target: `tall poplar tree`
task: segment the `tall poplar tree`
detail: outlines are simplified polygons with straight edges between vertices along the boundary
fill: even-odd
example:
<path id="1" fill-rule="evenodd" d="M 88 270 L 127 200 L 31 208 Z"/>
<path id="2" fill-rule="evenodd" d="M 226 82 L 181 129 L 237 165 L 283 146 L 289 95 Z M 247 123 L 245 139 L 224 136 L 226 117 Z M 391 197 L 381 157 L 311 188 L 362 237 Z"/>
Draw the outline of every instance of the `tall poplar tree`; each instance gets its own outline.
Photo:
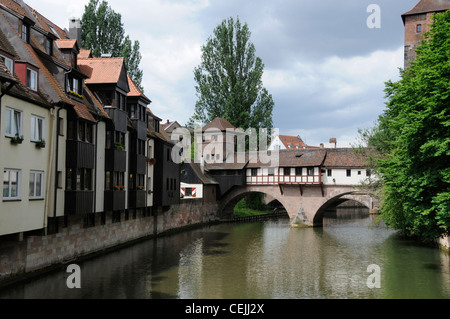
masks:
<path id="1" fill-rule="evenodd" d="M 253 128 L 257 129 L 262 128 L 269 129 L 273 128 L 272 115 L 274 104 L 272 97 L 267 90 L 263 87 L 262 78 L 264 67 L 261 59 L 255 55 L 255 46 L 250 41 L 251 33 L 247 24 L 241 25 L 239 17 L 235 22 L 233 18 L 229 18 L 216 27 L 213 36 L 208 39 L 206 45 L 202 46 L 201 64 L 194 71 L 194 78 L 197 84 L 196 89 L 198 99 L 195 106 L 195 111 L 188 124 L 189 126 L 198 121 L 206 123 L 217 117 L 225 118 L 236 127 L 244 129 Z"/>
<path id="2" fill-rule="evenodd" d="M 364 136 L 369 141 L 369 145 L 378 149 L 378 156 L 375 160 L 375 167 L 381 179 L 382 216 L 387 225 L 404 233 L 409 236 L 417 237 L 424 241 L 433 241 L 441 236 L 449 235 L 450 228 L 450 11 L 435 15 L 430 31 L 426 33 L 421 45 L 417 49 L 417 58 L 408 69 L 401 72 L 401 79 L 397 82 L 386 83 L 387 106 L 374 129 L 366 131 Z"/>
<path id="3" fill-rule="evenodd" d="M 91 0 L 86 6 L 82 18 L 81 46 L 86 49 L 91 49 L 93 55 L 99 57 L 103 54 L 111 54 L 112 57 L 124 57 L 128 73 L 137 86 L 143 91 L 142 83 L 143 72 L 139 67 L 141 58 L 139 41 L 131 42 L 129 35 L 125 36 L 125 32 L 121 18 L 121 14 L 114 12 L 105 0 L 100 1 L 98 0 Z"/>

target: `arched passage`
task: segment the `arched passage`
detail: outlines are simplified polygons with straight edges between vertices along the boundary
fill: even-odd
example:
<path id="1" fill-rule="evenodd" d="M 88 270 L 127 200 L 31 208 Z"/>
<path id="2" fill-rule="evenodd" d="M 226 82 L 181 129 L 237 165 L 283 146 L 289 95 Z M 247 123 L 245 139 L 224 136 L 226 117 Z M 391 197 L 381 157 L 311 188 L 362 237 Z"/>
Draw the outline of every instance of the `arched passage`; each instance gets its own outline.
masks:
<path id="1" fill-rule="evenodd" d="M 333 197 L 328 200 L 319 207 L 314 217 L 313 222 L 314 226 L 323 226 L 323 221 L 324 215 L 327 209 L 342 202 L 344 200 L 352 200 L 361 204 L 371 210 L 372 210 L 374 206 L 373 202 L 373 198 L 370 194 L 360 193 L 361 192 L 355 193 L 351 192 L 349 193 L 344 193 Z"/>
<path id="2" fill-rule="evenodd" d="M 349 185 L 326 185 L 319 187 L 312 185 L 248 185 L 246 186 L 235 186 L 220 200 L 218 214 L 219 212 L 219 218 L 226 219 L 233 217 L 234 211 L 234 206 L 248 193 L 257 192 L 266 194 L 279 201 L 286 211 L 291 220 L 291 225 L 295 227 L 303 227 L 322 226 L 323 215 L 327 207 L 337 202 L 343 197 L 353 199 L 363 204 L 371 209 L 371 212 L 376 209 L 373 199 L 370 195 L 355 190 L 355 188 Z"/>
<path id="3" fill-rule="evenodd" d="M 271 188 L 261 189 L 256 189 L 245 187 L 235 187 L 221 200 L 221 204 L 219 208 L 219 217 L 225 219 L 232 218 L 234 214 L 234 208 L 237 204 L 237 203 L 250 194 L 256 194 L 256 193 L 268 195 L 272 201 L 276 201 L 283 207 L 286 212 L 288 211 L 286 205 L 287 198 L 283 198 L 276 195 L 281 195 L 273 192 Z"/>

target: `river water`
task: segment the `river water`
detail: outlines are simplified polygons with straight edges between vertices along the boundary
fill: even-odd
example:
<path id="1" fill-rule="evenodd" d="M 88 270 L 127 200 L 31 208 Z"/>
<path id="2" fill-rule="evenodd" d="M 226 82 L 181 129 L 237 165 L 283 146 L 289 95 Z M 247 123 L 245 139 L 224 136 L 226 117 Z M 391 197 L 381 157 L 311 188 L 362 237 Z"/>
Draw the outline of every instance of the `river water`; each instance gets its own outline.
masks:
<path id="1" fill-rule="evenodd" d="M 436 248 L 425 247 L 404 239 L 395 232 L 386 228 L 364 209 L 344 209 L 328 215 L 324 220 L 324 228 L 290 228 L 288 219 L 282 219 L 251 223 L 215 225 L 146 241 L 79 263 L 81 288 L 68 289 L 67 280 L 71 274 L 64 269 L 0 290 L 0 298 L 26 299 L 31 298 L 75 298 L 98 299 L 106 298 L 153 299 L 163 298 L 194 299 L 298 299 L 302 298 L 323 299 L 366 299 L 419 298 L 450 299 L 450 267 L 449 254 Z"/>

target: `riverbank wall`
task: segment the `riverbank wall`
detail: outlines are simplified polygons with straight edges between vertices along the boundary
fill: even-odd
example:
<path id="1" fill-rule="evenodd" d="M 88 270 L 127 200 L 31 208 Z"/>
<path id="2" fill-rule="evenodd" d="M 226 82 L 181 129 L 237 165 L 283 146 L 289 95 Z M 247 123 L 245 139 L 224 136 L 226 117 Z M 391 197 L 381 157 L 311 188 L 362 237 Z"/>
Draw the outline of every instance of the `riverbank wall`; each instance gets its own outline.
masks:
<path id="1" fill-rule="evenodd" d="M 68 263 L 75 263 L 80 260 L 134 243 L 141 240 L 149 239 L 185 229 L 189 227 L 195 227 L 218 222 L 216 214 L 218 210 L 217 203 L 213 202 L 208 203 L 201 200 L 185 200 L 178 204 L 165 209 L 159 208 L 152 211 L 144 210 L 99 213 L 91 215 L 88 221 L 84 216 L 70 216 L 58 222 L 57 231 L 51 234 L 25 234 L 15 238 L 7 238 L 0 241 L 0 287 L 48 271 L 59 268 Z"/>

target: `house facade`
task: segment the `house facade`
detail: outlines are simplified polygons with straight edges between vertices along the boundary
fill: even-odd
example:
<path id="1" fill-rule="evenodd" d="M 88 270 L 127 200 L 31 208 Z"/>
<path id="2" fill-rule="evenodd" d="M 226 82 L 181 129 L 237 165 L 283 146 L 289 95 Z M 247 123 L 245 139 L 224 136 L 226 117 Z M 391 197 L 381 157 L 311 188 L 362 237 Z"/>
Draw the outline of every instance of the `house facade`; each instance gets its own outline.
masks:
<path id="1" fill-rule="evenodd" d="M 0 177 L 3 188 L 0 206 L 0 236 L 10 235 L 22 237 L 27 233 L 45 234 L 56 233 L 72 223 L 81 223 L 82 227 L 90 227 L 107 223 L 109 218 L 118 223 L 124 216 L 149 215 L 154 207 L 169 206 L 179 202 L 179 167 L 167 165 L 157 157 L 164 158 L 173 145 L 167 137 L 160 134 L 160 119 L 149 110 L 150 99 L 143 94 L 127 74 L 123 58 L 97 58 L 92 56 L 91 52 L 80 47 L 81 24 L 79 19 L 69 19 L 69 32 L 57 26 L 22 1 L 0 0 L 0 165 L 3 171 Z M 171 200 L 160 200 L 158 196 L 168 185 L 172 188 L 173 195 Z"/>

